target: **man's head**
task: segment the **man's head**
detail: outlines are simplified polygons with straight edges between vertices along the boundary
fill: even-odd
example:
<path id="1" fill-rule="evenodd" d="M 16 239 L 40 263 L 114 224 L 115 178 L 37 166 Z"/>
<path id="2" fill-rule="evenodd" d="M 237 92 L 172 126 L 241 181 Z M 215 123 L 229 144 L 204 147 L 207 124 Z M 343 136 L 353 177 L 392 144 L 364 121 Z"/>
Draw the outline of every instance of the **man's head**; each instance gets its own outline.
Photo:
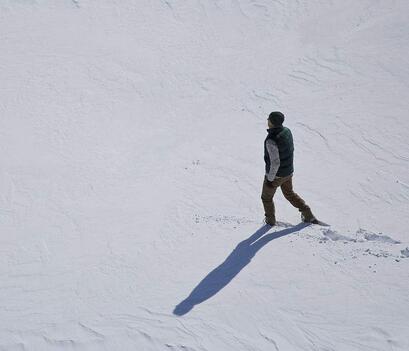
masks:
<path id="1" fill-rule="evenodd" d="M 276 111 L 275 112 L 271 112 L 268 118 L 268 124 L 270 128 L 277 127 L 281 126 L 283 124 L 285 117 L 283 113 Z"/>

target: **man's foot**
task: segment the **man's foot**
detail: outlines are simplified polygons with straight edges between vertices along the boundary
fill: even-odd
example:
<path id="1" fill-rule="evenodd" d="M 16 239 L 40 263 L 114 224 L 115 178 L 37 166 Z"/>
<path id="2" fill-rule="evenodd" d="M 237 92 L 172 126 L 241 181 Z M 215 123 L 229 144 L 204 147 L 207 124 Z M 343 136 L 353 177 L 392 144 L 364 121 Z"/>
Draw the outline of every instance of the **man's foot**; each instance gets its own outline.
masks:
<path id="1" fill-rule="evenodd" d="M 301 212 L 301 218 L 302 222 L 309 223 L 318 224 L 319 222 L 312 213 L 313 212 L 309 209 Z"/>
<path id="2" fill-rule="evenodd" d="M 276 224 L 275 220 L 272 220 L 266 217 L 265 216 L 264 223 L 268 225 L 273 226 Z"/>
<path id="3" fill-rule="evenodd" d="M 313 215 L 311 216 L 306 217 L 302 214 L 301 213 L 301 218 L 302 222 L 306 223 L 319 224 L 319 222 Z"/>
<path id="4" fill-rule="evenodd" d="M 320 223 L 316 218 L 312 218 L 314 219 L 311 219 L 308 223 L 316 224 L 320 224 Z"/>

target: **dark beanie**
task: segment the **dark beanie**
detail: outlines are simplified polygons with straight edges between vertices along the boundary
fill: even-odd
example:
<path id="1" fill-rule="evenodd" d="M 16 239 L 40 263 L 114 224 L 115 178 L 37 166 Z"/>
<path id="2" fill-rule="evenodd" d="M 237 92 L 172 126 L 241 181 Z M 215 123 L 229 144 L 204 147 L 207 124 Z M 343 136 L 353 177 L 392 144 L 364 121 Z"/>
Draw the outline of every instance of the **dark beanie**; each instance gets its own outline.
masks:
<path id="1" fill-rule="evenodd" d="M 285 117 L 283 113 L 276 111 L 275 112 L 271 112 L 268 118 L 273 125 L 276 126 L 280 126 L 283 124 Z"/>

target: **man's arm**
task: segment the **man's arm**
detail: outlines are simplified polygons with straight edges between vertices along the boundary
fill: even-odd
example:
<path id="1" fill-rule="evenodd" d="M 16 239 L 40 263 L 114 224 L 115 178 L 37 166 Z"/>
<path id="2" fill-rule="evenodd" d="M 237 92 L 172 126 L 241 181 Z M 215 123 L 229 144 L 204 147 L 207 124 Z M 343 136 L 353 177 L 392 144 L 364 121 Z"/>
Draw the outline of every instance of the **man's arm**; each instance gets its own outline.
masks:
<path id="1" fill-rule="evenodd" d="M 271 182 L 273 181 L 280 166 L 280 162 L 279 151 L 277 145 L 273 140 L 269 139 L 268 139 L 266 143 L 266 146 L 270 161 L 270 165 L 269 169 L 266 174 L 266 179 Z"/>

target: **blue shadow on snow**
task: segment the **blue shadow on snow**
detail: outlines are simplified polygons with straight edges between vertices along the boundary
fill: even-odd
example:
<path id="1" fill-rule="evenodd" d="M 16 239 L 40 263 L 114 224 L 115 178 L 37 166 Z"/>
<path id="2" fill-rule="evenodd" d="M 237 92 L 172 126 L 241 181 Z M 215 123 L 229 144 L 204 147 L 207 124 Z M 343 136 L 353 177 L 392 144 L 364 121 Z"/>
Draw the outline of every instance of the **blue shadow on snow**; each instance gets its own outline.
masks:
<path id="1" fill-rule="evenodd" d="M 178 304 L 174 309 L 173 314 L 180 316 L 184 315 L 191 311 L 195 305 L 202 303 L 216 294 L 232 281 L 235 276 L 246 266 L 261 248 L 271 241 L 280 237 L 294 233 L 308 226 L 308 223 L 299 223 L 299 224 L 288 228 L 265 235 L 271 227 L 267 225 L 265 225 L 259 229 L 247 239 L 239 243 L 223 263 L 222 263 L 207 275 L 193 290 L 188 297 Z"/>

